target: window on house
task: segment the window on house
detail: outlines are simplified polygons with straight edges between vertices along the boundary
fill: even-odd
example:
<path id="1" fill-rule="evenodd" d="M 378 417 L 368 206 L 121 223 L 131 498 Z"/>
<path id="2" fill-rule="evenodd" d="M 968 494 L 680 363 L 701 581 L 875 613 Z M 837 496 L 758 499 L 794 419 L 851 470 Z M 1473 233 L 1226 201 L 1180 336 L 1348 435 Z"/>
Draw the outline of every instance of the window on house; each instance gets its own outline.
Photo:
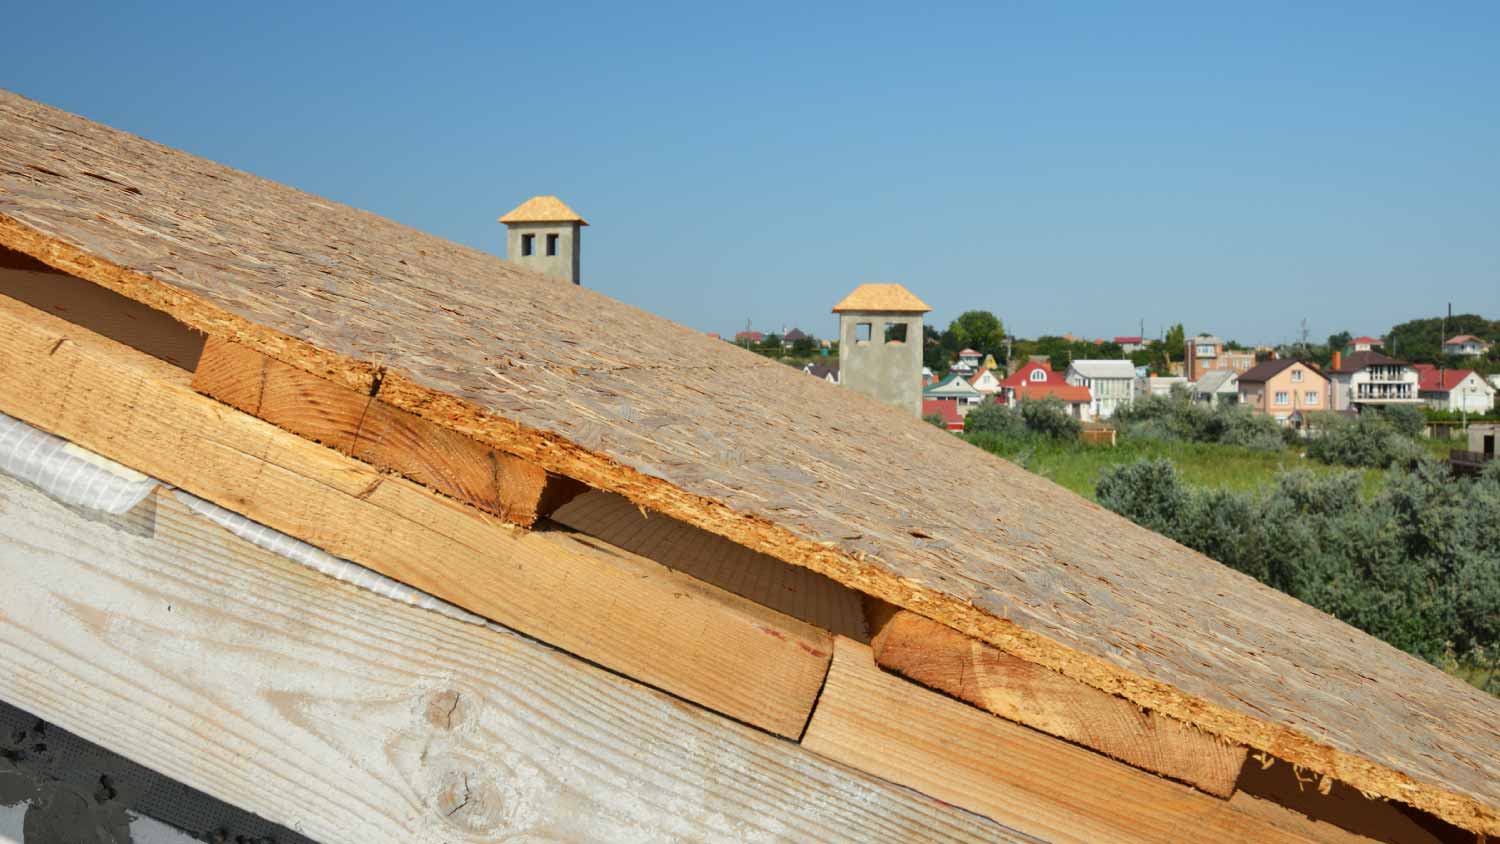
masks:
<path id="1" fill-rule="evenodd" d="M 890 343 L 905 343 L 907 339 L 907 323 L 895 323 L 889 322 L 885 324 L 885 342 Z"/>
<path id="2" fill-rule="evenodd" d="M 1289 403 L 1289 393 L 1286 391 L 1279 391 L 1275 393 L 1274 403 L 1277 405 L 1285 405 Z"/>
<path id="3" fill-rule="evenodd" d="M 1319 404 L 1319 393 L 1315 391 L 1306 391 L 1305 396 L 1305 404 L 1310 406 Z"/>
<path id="4" fill-rule="evenodd" d="M 1215 347 L 1210 344 L 1198 344 L 1196 351 L 1196 357 L 1215 357 Z"/>
<path id="5" fill-rule="evenodd" d="M 855 337 L 856 342 L 869 342 L 872 335 L 872 323 L 857 323 Z"/>
<path id="6" fill-rule="evenodd" d="M 1032 382 L 1045 382 L 1047 379 L 1047 374 L 1045 370 L 1038 369 L 1033 371 L 1031 378 Z"/>
<path id="7" fill-rule="evenodd" d="M 534 254 L 534 242 L 535 236 L 532 234 L 523 234 L 521 238 L 521 252 L 522 256 L 530 256 Z"/>
<path id="8" fill-rule="evenodd" d="M 1291 373 L 1291 381 L 1295 383 L 1300 383 L 1303 379 L 1303 372 L 1299 369 L 1294 369 Z"/>
<path id="9" fill-rule="evenodd" d="M 558 246 L 559 234 L 546 234 L 546 255 L 555 257 L 558 253 Z"/>

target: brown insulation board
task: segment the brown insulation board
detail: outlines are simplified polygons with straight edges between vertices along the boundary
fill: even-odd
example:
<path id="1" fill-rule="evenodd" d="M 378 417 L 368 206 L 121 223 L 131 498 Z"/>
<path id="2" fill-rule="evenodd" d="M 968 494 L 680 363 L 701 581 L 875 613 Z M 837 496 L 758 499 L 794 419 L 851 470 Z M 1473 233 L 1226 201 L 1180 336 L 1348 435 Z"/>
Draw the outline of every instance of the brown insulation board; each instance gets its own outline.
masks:
<path id="1" fill-rule="evenodd" d="M 1500 835 L 1500 701 L 1327 616 L 901 412 L 589 290 L 531 274 L 482 252 L 144 140 L 10 94 L 0 94 L 0 244 L 149 305 L 208 335 L 232 338 L 277 359 L 361 390 L 377 385 L 380 399 L 500 449 L 929 617 L 1086 683 L 1371 792 L 1416 805 L 1466 828 Z"/>

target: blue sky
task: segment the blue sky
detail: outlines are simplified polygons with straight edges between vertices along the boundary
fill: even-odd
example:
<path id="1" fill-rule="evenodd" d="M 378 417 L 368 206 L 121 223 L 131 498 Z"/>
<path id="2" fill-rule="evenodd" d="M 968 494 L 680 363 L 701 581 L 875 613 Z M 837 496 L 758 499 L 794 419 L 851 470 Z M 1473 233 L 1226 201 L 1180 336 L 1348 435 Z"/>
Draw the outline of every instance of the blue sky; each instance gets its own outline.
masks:
<path id="1" fill-rule="evenodd" d="M 1000 4 L 919 8 L 921 4 L 552 4 L 296 4 L 73 5 L 22 4 L 5 12 L 10 29 L 0 86 L 141 135 L 503 255 L 502 212 L 535 193 L 557 193 L 594 224 L 584 232 L 584 284 L 705 331 L 793 326 L 832 335 L 831 306 L 860 281 L 900 281 L 929 302 L 940 325 L 967 308 L 993 309 L 1016 334 L 1132 335 L 1143 318 L 1150 336 L 1172 321 L 1246 341 L 1287 341 L 1305 317 L 1315 338 L 1341 329 L 1378 335 L 1395 322 L 1443 310 L 1500 315 L 1500 4 L 1483 3 L 1211 4 Z"/>

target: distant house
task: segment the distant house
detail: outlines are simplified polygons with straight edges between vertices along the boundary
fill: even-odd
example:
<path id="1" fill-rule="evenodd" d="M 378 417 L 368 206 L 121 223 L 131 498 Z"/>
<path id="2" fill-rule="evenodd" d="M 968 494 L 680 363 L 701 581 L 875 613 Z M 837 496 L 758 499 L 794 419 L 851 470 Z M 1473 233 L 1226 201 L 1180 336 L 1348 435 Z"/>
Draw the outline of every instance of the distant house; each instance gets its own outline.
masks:
<path id="1" fill-rule="evenodd" d="M 1118 336 L 1113 338 L 1113 342 L 1121 347 L 1125 354 L 1132 354 L 1143 349 L 1145 344 L 1142 336 Z"/>
<path id="2" fill-rule="evenodd" d="M 764 339 L 764 333 L 757 331 L 742 331 L 735 334 L 735 343 L 740 345 L 753 344 L 760 344 Z"/>
<path id="3" fill-rule="evenodd" d="M 951 373 L 940 381 L 927 387 L 922 390 L 922 398 L 952 402 L 959 407 L 961 414 L 967 413 L 968 409 L 984 400 L 985 396 L 976 389 L 959 373 Z"/>
<path id="4" fill-rule="evenodd" d="M 1091 396 L 1090 419 L 1110 418 L 1118 407 L 1132 403 L 1135 395 L 1136 368 L 1129 360 L 1077 360 L 1070 365 L 1065 375 L 1066 382 L 1070 385 L 1089 388 Z"/>
<path id="5" fill-rule="evenodd" d="M 1447 355 L 1478 357 L 1487 354 L 1492 345 L 1488 342 L 1469 333 L 1452 337 L 1444 341 L 1442 348 L 1443 353 Z"/>
<path id="6" fill-rule="evenodd" d="M 984 366 L 967 379 L 972 386 L 981 393 L 987 395 L 992 395 L 1000 392 L 1002 382 L 990 367 Z"/>
<path id="7" fill-rule="evenodd" d="M 1483 414 L 1489 412 L 1495 405 L 1496 389 L 1473 370 L 1463 369 L 1440 369 L 1428 364 L 1416 364 L 1413 368 L 1419 373 L 1419 394 L 1429 407 L 1440 410 Z"/>
<path id="8" fill-rule="evenodd" d="M 1330 410 L 1330 380 L 1312 364 L 1293 358 L 1266 361 L 1237 376 L 1238 401 L 1253 412 L 1272 416 L 1279 424 L 1288 425 L 1309 413 Z"/>
<path id="9" fill-rule="evenodd" d="M 1185 366 L 1181 374 L 1191 381 L 1197 381 L 1210 371 L 1224 369 L 1242 373 L 1254 367 L 1256 362 L 1254 352 L 1226 350 L 1223 339 L 1212 335 L 1201 334 L 1185 341 Z"/>
<path id="10" fill-rule="evenodd" d="M 1336 352 L 1327 374 L 1331 383 L 1332 409 L 1338 411 L 1376 407 L 1421 404 L 1418 373 L 1410 364 L 1373 351 L 1363 351 L 1344 357 Z"/>
<path id="11" fill-rule="evenodd" d="M 1062 403 L 1067 414 L 1072 417 L 1084 421 L 1092 421 L 1092 397 L 1088 388 L 1071 385 L 1060 379 L 1045 383 L 1026 382 L 1010 389 L 1008 403 L 1018 407 L 1025 402 L 1055 399 Z"/>
<path id="12" fill-rule="evenodd" d="M 822 379 L 834 384 L 839 384 L 839 367 L 838 363 L 824 364 L 812 362 L 805 365 L 802 369 L 803 372 Z"/>
<path id="13" fill-rule="evenodd" d="M 797 340 L 808 339 L 808 334 L 795 327 L 782 335 L 782 344 L 783 348 L 790 349 Z"/>
<path id="14" fill-rule="evenodd" d="M 1185 391 L 1190 384 L 1184 376 L 1153 376 L 1149 374 L 1143 378 L 1138 377 L 1136 382 L 1138 395 L 1149 395 L 1167 397 L 1171 395 L 1174 387 L 1181 386 Z"/>
<path id="15" fill-rule="evenodd" d="M 1240 374 L 1230 370 L 1215 370 L 1207 373 L 1189 388 L 1190 395 L 1193 401 L 1216 405 L 1238 402 L 1238 381 Z"/>
<path id="16" fill-rule="evenodd" d="M 1380 339 L 1367 336 L 1361 336 L 1353 339 L 1347 344 L 1343 350 L 1345 356 L 1360 352 L 1375 351 L 1378 347 L 1382 347 L 1383 343 Z"/>
<path id="17" fill-rule="evenodd" d="M 983 355 L 976 350 L 965 348 L 959 352 L 958 359 L 950 367 L 950 371 L 961 373 L 967 376 L 972 374 L 980 368 Z"/>
<path id="18" fill-rule="evenodd" d="M 1018 405 L 1024 401 L 1054 398 L 1062 401 L 1070 415 L 1084 421 L 1093 419 L 1092 395 L 1088 388 L 1069 384 L 1063 374 L 1053 371 L 1047 358 L 1043 357 L 1025 364 L 1000 382 L 999 400 L 1010 405 Z"/>
<path id="19" fill-rule="evenodd" d="M 923 398 L 921 406 L 921 415 L 925 418 L 931 416 L 936 416 L 940 418 L 946 430 L 954 432 L 962 432 L 964 428 L 963 414 L 959 412 L 959 407 L 955 402 L 936 399 Z"/>

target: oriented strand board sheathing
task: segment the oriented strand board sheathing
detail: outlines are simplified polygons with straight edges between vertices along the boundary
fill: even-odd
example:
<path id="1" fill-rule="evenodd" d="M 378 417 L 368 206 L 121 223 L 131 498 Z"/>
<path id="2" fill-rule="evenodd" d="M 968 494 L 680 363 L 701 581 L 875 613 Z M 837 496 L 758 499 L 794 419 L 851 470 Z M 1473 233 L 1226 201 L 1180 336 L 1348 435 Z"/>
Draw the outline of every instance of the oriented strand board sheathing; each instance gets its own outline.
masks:
<path id="1" fill-rule="evenodd" d="M 1364 789 L 1418 806 L 1472 830 L 1500 834 L 1500 701 L 1298 602 L 898 411 L 583 288 L 525 272 L 492 256 L 7 94 L 0 96 L 0 243 L 157 308 L 207 334 L 226 337 L 356 389 L 370 389 L 380 371 L 379 398 L 555 471 L 911 609 L 1088 684 Z"/>

